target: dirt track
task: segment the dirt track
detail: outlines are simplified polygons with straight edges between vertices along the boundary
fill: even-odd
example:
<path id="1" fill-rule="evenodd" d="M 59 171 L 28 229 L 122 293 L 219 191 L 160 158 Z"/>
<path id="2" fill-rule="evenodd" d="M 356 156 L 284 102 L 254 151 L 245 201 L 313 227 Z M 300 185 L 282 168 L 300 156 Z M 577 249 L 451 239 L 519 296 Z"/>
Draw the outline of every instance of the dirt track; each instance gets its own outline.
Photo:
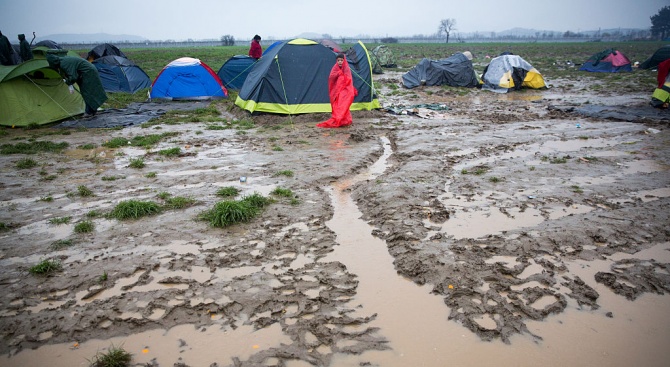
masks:
<path id="1" fill-rule="evenodd" d="M 670 281 L 670 138 L 667 113 L 648 113 L 645 94 L 601 98 L 603 105 L 632 113 L 633 121 L 588 116 L 578 110 L 589 96 L 555 89 L 503 95 L 477 90 L 462 98 L 435 89 L 418 89 L 411 105 L 442 103 L 449 111 L 407 108 L 408 114 L 396 115 L 385 111 L 355 112 L 352 127 L 327 131 L 313 126 L 328 116 L 255 117 L 257 127 L 242 134 L 234 130 L 206 130 L 206 124 L 196 123 L 116 130 L 60 130 L 37 139 L 69 143 L 71 150 L 35 156 L 40 167 L 24 170 L 15 167 L 20 155 L 2 155 L 0 221 L 11 227 L 0 234 L 0 281 L 2 285 L 0 366 L 33 365 L 47 358 L 52 365 L 72 366 L 113 343 L 133 352 L 136 365 L 228 366 L 423 365 L 442 366 L 446 360 L 472 366 L 499 361 L 527 365 L 538 355 L 549 353 L 544 365 L 662 365 L 670 355 L 662 346 L 670 337 L 669 301 Z M 195 217 L 218 201 L 217 188 L 238 186 L 244 195 L 256 192 L 268 196 L 275 187 L 291 188 L 299 205 L 280 198 L 253 221 L 224 229 L 212 228 Z M 603 335 L 626 316 L 651 340 L 620 332 L 617 343 L 587 341 L 608 354 L 596 355 L 578 349 L 547 352 L 553 346 L 549 331 L 565 316 L 597 319 Z M 73 234 L 73 227 L 92 211 L 107 212 L 122 199 L 155 200 L 160 192 L 196 199 L 196 205 L 133 221 L 117 221 L 94 216 L 94 233 Z M 174 132 L 178 133 L 153 148 L 75 149 L 83 144 L 100 144 L 110 138 Z M 404 328 L 393 308 L 412 301 L 391 290 L 369 295 L 386 283 L 418 290 L 437 304 L 408 303 L 414 320 Z M 494 356 L 478 353 L 461 355 L 448 348 L 452 339 L 438 340 L 443 330 L 455 330 L 475 352 L 497 348 Z M 61 260 L 65 270 L 47 278 L 29 274 L 27 269 L 47 257 Z M 402 333 L 439 312 L 445 312 L 431 327 L 417 330 L 416 340 Z M 426 353 L 420 335 L 433 333 L 444 350 Z M 11 131 L 1 142 L 11 144 L 43 131 Z M 652 332 L 637 316 L 661 314 Z M 164 158 L 154 152 L 180 146 L 180 157 Z M 130 158 L 143 156 L 147 166 L 139 170 L 128 167 Z M 566 320 L 563 335 L 579 339 L 576 327 Z M 53 242 L 70 238 L 75 245 L 54 251 Z M 365 248 L 378 240 L 391 257 Z M 80 184 L 94 191 L 90 198 L 75 195 Z M 384 105 L 408 103 L 404 97 L 388 97 Z M 338 205 L 341 195 L 351 198 L 356 208 Z M 70 224 L 50 224 L 49 219 L 70 216 Z M 401 276 L 376 278 L 386 268 Z M 631 307 L 640 313 L 620 315 L 618 311 Z M 292 177 L 276 174 L 290 169 Z"/>

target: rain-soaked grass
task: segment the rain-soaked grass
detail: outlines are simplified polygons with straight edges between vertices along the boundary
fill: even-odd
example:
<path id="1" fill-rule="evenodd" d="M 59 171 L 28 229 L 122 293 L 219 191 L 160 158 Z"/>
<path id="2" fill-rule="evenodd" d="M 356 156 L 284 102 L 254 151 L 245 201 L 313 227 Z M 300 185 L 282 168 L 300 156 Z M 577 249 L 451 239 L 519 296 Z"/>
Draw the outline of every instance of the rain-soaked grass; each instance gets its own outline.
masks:
<path id="1" fill-rule="evenodd" d="M 283 171 L 279 171 L 274 174 L 273 173 L 273 177 L 284 176 L 288 177 L 292 177 L 294 176 L 294 172 L 290 170 L 281 170 Z"/>
<path id="2" fill-rule="evenodd" d="M 238 195 L 240 191 L 238 188 L 231 186 L 227 186 L 221 188 L 217 190 L 216 195 L 219 196 L 223 197 L 230 198 L 234 197 Z"/>
<path id="3" fill-rule="evenodd" d="M 62 151 L 69 147 L 69 144 L 67 142 L 55 143 L 48 141 L 34 141 L 26 143 L 21 142 L 14 144 L 4 144 L 0 145 L 0 154 L 34 154 L 44 152 L 53 152 L 57 153 Z"/>
<path id="4" fill-rule="evenodd" d="M 174 196 L 176 197 L 171 197 L 166 199 L 165 202 L 165 207 L 171 209 L 183 209 L 191 206 L 195 204 L 196 200 L 192 198 L 185 197 L 179 196 Z"/>
<path id="5" fill-rule="evenodd" d="M 110 148 L 117 148 L 126 146 L 141 147 L 149 147 L 154 145 L 166 138 L 173 137 L 180 134 L 177 132 L 168 132 L 160 134 L 153 134 L 136 136 L 129 139 L 122 137 L 115 137 L 103 143 L 102 146 Z"/>
<path id="6" fill-rule="evenodd" d="M 66 224 L 70 223 L 71 219 L 71 217 L 70 216 L 67 216 L 63 217 L 59 217 L 51 218 L 49 221 L 50 224 L 60 225 L 61 224 Z"/>
<path id="7" fill-rule="evenodd" d="M 94 231 L 95 227 L 94 223 L 90 220 L 86 220 L 75 224 L 74 229 L 73 229 L 75 233 L 90 233 Z"/>
<path id="8" fill-rule="evenodd" d="M 274 189 L 270 194 L 276 196 L 290 198 L 290 197 L 294 197 L 294 194 L 292 190 L 284 188 L 278 187 Z"/>
<path id="9" fill-rule="evenodd" d="M 79 149 L 86 150 L 90 150 L 95 148 L 98 146 L 95 144 L 89 143 L 87 144 L 83 144 L 78 146 L 77 148 Z"/>
<path id="10" fill-rule="evenodd" d="M 99 352 L 94 356 L 92 360 L 89 359 L 90 367 L 124 367 L 128 366 L 132 359 L 132 354 L 128 352 L 121 347 L 117 347 L 112 345 L 108 348 L 106 353 Z"/>
<path id="11" fill-rule="evenodd" d="M 83 185 L 79 185 L 77 188 L 77 189 L 79 196 L 84 197 L 89 197 L 94 195 L 93 191 L 87 187 Z"/>
<path id="12" fill-rule="evenodd" d="M 115 206 L 113 210 L 109 213 L 109 217 L 120 220 L 136 219 L 147 216 L 155 215 L 161 212 L 161 206 L 158 204 L 152 201 L 127 200 L 119 203 Z"/>
<path id="13" fill-rule="evenodd" d="M 31 274 L 38 275 L 46 276 L 58 271 L 62 270 L 62 264 L 57 260 L 46 259 L 41 261 L 37 264 L 29 268 L 28 270 Z"/>
<path id="14" fill-rule="evenodd" d="M 38 163 L 34 160 L 30 158 L 24 158 L 19 160 L 16 164 L 16 168 L 21 169 L 29 169 L 38 166 Z"/>
<path id="15" fill-rule="evenodd" d="M 75 243 L 71 240 L 67 239 L 63 239 L 52 242 L 49 247 L 49 248 L 56 251 L 73 246 L 74 244 Z"/>
<path id="16" fill-rule="evenodd" d="M 143 158 L 142 157 L 138 157 L 136 158 L 132 158 L 129 160 L 129 164 L 128 167 L 138 169 L 144 168 L 145 167 L 145 163 Z"/>
<path id="17" fill-rule="evenodd" d="M 264 208 L 270 204 L 273 200 L 265 197 L 258 193 L 243 197 L 241 200 L 228 200 L 216 203 L 212 209 L 202 212 L 198 218 L 205 221 L 209 222 L 210 226 L 222 228 L 235 224 L 249 221 L 258 215 Z"/>
<path id="18" fill-rule="evenodd" d="M 174 148 L 169 148 L 161 150 L 160 149 L 157 153 L 164 156 L 171 157 L 179 156 L 181 154 L 181 150 L 180 147 L 172 147 Z"/>

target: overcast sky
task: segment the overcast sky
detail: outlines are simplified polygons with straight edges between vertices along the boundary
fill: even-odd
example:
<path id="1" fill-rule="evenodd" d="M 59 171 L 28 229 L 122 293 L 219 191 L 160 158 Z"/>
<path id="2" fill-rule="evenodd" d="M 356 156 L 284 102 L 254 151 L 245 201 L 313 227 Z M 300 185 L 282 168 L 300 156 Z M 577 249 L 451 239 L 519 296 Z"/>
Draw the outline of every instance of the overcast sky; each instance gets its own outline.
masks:
<path id="1" fill-rule="evenodd" d="M 33 30 L 40 37 L 55 34 L 80 34 L 99 33 L 135 35 L 152 40 L 218 39 L 223 35 L 231 35 L 239 40 L 252 38 L 255 33 L 266 39 L 292 38 L 305 32 L 328 34 L 335 38 L 342 36 L 353 37 L 365 35 L 372 37 L 430 35 L 436 32 L 441 19 L 452 18 L 456 20 L 456 32 L 498 32 L 518 27 L 523 28 L 565 32 L 617 28 L 647 28 L 651 27 L 650 16 L 655 15 L 662 7 L 670 5 L 670 0 L 464 0 L 457 1 L 441 0 L 261 0 L 244 1 L 216 0 L 118 0 L 110 1 L 88 0 L 0 0 L 0 30 L 14 43 L 19 33 L 24 33 L 30 41 Z"/>

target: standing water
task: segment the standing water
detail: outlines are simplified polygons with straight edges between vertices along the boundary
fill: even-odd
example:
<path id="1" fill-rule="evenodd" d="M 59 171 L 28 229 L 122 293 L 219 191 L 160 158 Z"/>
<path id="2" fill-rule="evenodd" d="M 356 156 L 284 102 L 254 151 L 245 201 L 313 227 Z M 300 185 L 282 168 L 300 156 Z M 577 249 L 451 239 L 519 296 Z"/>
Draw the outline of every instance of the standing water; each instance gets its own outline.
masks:
<path id="1" fill-rule="evenodd" d="M 528 322 L 529 329 L 544 339 L 538 342 L 527 335 L 518 335 L 511 338 L 511 346 L 499 341 L 485 342 L 457 322 L 447 320 L 450 310 L 445 305 L 441 296 L 431 294 L 430 285 L 420 286 L 397 274 L 385 242 L 371 235 L 373 228 L 361 219 L 362 214 L 352 199 L 348 189 L 361 181 L 374 179 L 385 171 L 387 159 L 392 153 L 389 141 L 383 138 L 384 154 L 368 171 L 336 182 L 327 190 L 331 196 L 334 212 L 333 217 L 327 224 L 336 234 L 339 246 L 323 260 L 342 262 L 359 280 L 356 296 L 349 302 L 362 316 L 377 315 L 371 326 L 378 327 L 380 336 L 388 340 L 390 349 L 383 351 L 369 351 L 359 355 L 336 354 L 333 358 L 332 366 L 424 366 L 428 367 L 502 365 L 526 366 L 541 365 L 547 366 L 588 365 L 628 366 L 640 363 L 647 366 L 662 365 L 670 355 L 660 356 L 666 348 L 662 346 L 670 337 L 670 323 L 665 315 L 670 309 L 670 297 L 646 295 L 633 302 L 624 299 L 594 281 L 589 282 L 601 295 L 607 311 L 580 311 L 576 302 L 570 301 L 565 312 L 541 322 Z M 606 271 L 607 261 L 591 265 L 572 264 L 581 269 L 581 278 L 593 280 L 596 271 Z M 658 251 L 663 257 L 658 261 L 670 261 L 670 251 Z M 612 319 L 604 315 L 608 311 L 619 316 Z"/>

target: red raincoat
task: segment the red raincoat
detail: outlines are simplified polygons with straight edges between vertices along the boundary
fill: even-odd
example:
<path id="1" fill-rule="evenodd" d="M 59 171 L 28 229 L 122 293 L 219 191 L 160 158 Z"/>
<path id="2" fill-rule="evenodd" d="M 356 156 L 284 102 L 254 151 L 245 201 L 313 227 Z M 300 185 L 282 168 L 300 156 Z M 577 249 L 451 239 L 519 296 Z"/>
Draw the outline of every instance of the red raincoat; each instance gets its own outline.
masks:
<path id="1" fill-rule="evenodd" d="M 336 63 L 331 70 L 328 81 L 329 89 L 329 93 L 332 111 L 332 118 L 315 126 L 319 127 L 330 128 L 350 125 L 352 122 L 352 117 L 350 111 L 350 107 L 353 102 L 354 98 L 359 92 L 354 88 L 351 71 L 346 58 L 345 58 L 341 67 Z"/>
<path id="2" fill-rule="evenodd" d="M 253 58 L 258 59 L 262 56 L 262 48 L 260 44 L 257 40 L 252 40 L 248 55 Z"/>

